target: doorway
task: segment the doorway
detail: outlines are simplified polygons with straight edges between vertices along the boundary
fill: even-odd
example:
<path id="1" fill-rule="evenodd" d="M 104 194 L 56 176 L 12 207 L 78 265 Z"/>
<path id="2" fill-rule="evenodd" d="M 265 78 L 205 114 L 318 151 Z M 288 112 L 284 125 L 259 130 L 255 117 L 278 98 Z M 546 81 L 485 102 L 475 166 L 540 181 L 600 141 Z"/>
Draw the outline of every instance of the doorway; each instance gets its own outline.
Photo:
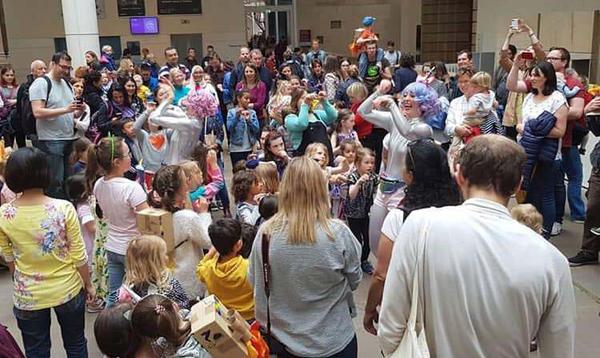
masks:
<path id="1" fill-rule="evenodd" d="M 261 47 L 254 43 L 257 41 L 265 41 L 268 46 L 272 46 L 283 38 L 292 46 L 297 43 L 296 36 L 295 1 L 291 0 L 265 0 L 261 1 L 253 0 L 245 0 L 246 22 L 246 37 L 252 47 Z"/>
<path id="2" fill-rule="evenodd" d="M 188 48 L 194 48 L 196 51 L 196 58 L 201 60 L 204 56 L 203 51 L 203 41 L 201 32 L 194 34 L 183 34 L 171 35 L 171 46 L 177 49 L 180 63 L 182 63 L 187 55 Z"/>

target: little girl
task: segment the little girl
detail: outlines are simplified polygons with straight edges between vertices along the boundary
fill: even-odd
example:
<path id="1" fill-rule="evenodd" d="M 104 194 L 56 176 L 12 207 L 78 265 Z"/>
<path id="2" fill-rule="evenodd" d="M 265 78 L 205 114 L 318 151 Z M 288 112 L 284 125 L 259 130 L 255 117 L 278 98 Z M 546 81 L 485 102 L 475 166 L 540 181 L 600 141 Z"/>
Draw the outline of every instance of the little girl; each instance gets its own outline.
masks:
<path id="1" fill-rule="evenodd" d="M 357 140 L 351 139 L 344 139 L 339 145 L 340 154 L 345 158 L 348 163 L 350 163 L 348 170 L 345 172 L 340 174 L 338 182 L 339 183 L 331 184 L 330 194 L 332 205 L 332 213 L 334 217 L 342 220 L 345 218 L 344 207 L 348 192 L 348 186 L 346 182 L 347 179 L 354 169 L 354 165 L 356 158 L 356 153 L 358 149 L 362 148 Z"/>
<path id="2" fill-rule="evenodd" d="M 195 269 L 198 262 L 204 255 L 203 250 L 207 250 L 212 246 L 208 234 L 208 227 L 212 221 L 208 208 L 208 201 L 204 198 L 197 199 L 194 206 L 195 211 L 185 209 L 186 201 L 189 195 L 188 181 L 180 165 L 169 165 L 161 168 L 155 175 L 152 186 L 152 190 L 148 195 L 148 201 L 154 208 L 160 208 L 173 213 L 173 224 L 175 244 L 174 256 L 175 266 L 174 275 L 181 283 L 186 293 L 193 298 L 203 297 L 205 289 L 195 278 Z"/>
<path id="3" fill-rule="evenodd" d="M 259 123 L 256 112 L 248 107 L 250 103 L 250 93 L 246 90 L 236 91 L 235 101 L 236 107 L 229 110 L 227 115 L 227 119 L 226 123 L 229 134 L 230 145 L 229 146 L 231 162 L 233 167 L 238 161 L 245 160 L 251 153 L 260 129 Z"/>
<path id="4" fill-rule="evenodd" d="M 211 200 L 216 197 L 221 200 L 225 217 L 231 217 L 229 196 L 223 176 L 224 167 L 222 162 L 215 151 L 210 149 L 204 144 L 200 142 L 196 144 L 192 152 L 191 158 L 198 166 L 203 174 L 204 197 L 208 200 Z"/>
<path id="5" fill-rule="evenodd" d="M 108 137 L 100 140 L 96 147 L 90 147 L 88 155 L 88 170 L 92 173 L 98 172 L 98 166 L 104 170 L 104 176 L 97 180 L 94 186 L 93 192 L 104 218 L 108 221 L 108 233 L 105 248 L 107 253 L 108 269 L 108 286 L 109 292 L 108 307 L 116 302 L 117 292 L 122 283 L 125 272 L 124 262 L 129 240 L 140 235 L 136 225 L 136 212 L 149 207 L 146 201 L 146 194 L 139 183 L 124 178 L 124 173 L 128 171 L 131 165 L 131 160 L 129 150 L 123 139 L 116 137 Z"/>
<path id="6" fill-rule="evenodd" d="M 85 246 L 88 258 L 88 265 L 91 270 L 94 244 L 94 238 L 96 230 L 95 220 L 92 214 L 89 199 L 89 194 L 86 189 L 86 180 L 84 174 L 76 174 L 68 178 L 66 183 L 67 191 L 67 196 L 76 209 Z"/>
<path id="7" fill-rule="evenodd" d="M 331 136 L 331 143 L 333 150 L 334 155 L 342 155 L 341 151 L 339 146 L 341 142 L 347 139 L 358 141 L 358 137 L 357 133 L 354 129 L 355 123 L 355 116 L 350 110 L 346 109 L 338 110 L 338 116 L 335 131 Z"/>
<path id="8" fill-rule="evenodd" d="M 375 158 L 373 152 L 367 148 L 362 148 L 357 151 L 355 164 L 356 168 L 351 174 L 348 179 L 349 190 L 348 197 L 345 204 L 345 213 L 348 224 L 352 232 L 362 245 L 361 265 L 362 271 L 368 274 L 372 274 L 373 268 L 368 259 L 370 253 L 369 240 L 369 210 L 373 203 L 373 198 L 376 192 L 379 181 L 378 175 L 374 173 Z"/>
<path id="9" fill-rule="evenodd" d="M 143 84 L 143 79 L 141 75 L 137 74 L 136 73 L 133 77 L 134 82 L 135 81 L 137 88 L 137 95 L 140 100 L 145 103 L 147 99 L 151 94 L 151 92 L 149 88 Z"/>
<path id="10" fill-rule="evenodd" d="M 251 225 L 255 225 L 260 216 L 257 203 L 256 196 L 262 193 L 262 186 L 258 178 L 253 170 L 244 169 L 239 171 L 234 174 L 232 182 L 232 190 L 236 206 L 235 219 L 241 222 L 245 222 Z"/>
<path id="11" fill-rule="evenodd" d="M 254 170 L 256 175 L 258 179 L 262 185 L 262 192 L 266 194 L 275 194 L 278 192 L 279 184 L 279 177 L 277 167 L 275 163 L 271 162 L 260 162 Z"/>
<path id="12" fill-rule="evenodd" d="M 81 137 L 74 142 L 73 146 L 73 150 L 71 154 L 70 161 L 72 166 L 72 170 L 73 174 L 77 174 L 85 171 L 87 160 L 87 156 L 88 150 L 92 143 L 89 139 L 85 137 Z"/>
<path id="13" fill-rule="evenodd" d="M 327 176 L 330 183 L 336 183 L 343 179 L 340 174 L 347 172 L 349 168 L 349 165 L 345 157 L 339 156 L 335 159 L 334 163 L 338 163 L 336 167 L 330 167 L 327 165 L 329 162 L 329 157 L 327 148 L 324 144 L 316 142 L 311 144 L 307 146 L 305 153 L 306 156 L 316 161 L 321 167 L 324 171 Z"/>
<path id="14" fill-rule="evenodd" d="M 126 263 L 126 272 L 124 284 L 135 292 L 138 296 L 143 297 L 149 294 L 161 294 L 172 300 L 181 308 L 190 308 L 190 301 L 181 284 L 176 278 L 172 276 L 167 267 L 167 248 L 163 239 L 157 236 L 149 235 L 144 235 L 131 241 L 127 250 Z"/>
<path id="15" fill-rule="evenodd" d="M 184 358 L 210 358 L 208 352 L 204 350 L 191 333 L 191 324 L 189 320 L 189 311 L 185 310 L 181 311 L 174 301 L 162 295 L 152 294 L 145 297 L 137 303 L 131 314 L 131 325 L 134 332 L 144 338 L 152 340 L 151 345 L 156 357 Z"/>

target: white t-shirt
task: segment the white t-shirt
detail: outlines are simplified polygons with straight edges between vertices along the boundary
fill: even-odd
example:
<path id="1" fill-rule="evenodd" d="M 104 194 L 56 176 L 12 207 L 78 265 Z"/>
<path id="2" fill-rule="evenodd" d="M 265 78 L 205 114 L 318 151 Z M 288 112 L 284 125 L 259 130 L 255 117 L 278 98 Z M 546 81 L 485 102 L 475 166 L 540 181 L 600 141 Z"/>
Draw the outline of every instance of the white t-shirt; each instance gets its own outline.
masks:
<path id="1" fill-rule="evenodd" d="M 539 117 L 539 115 L 545 111 L 547 111 L 553 114 L 563 105 L 568 105 L 567 101 L 562 93 L 558 91 L 555 91 L 542 102 L 536 102 L 534 99 L 534 94 L 530 93 L 525 97 L 522 108 L 522 122 L 524 126 L 528 120 L 533 120 Z M 556 160 L 561 159 L 561 151 L 557 151 Z M 559 141 L 559 149 L 561 146 L 562 138 Z M 520 140 L 522 136 L 520 134 L 517 139 Z"/>
<path id="2" fill-rule="evenodd" d="M 36 127 L 37 135 L 39 140 L 71 140 L 77 138 L 75 131 L 73 117 L 73 113 L 68 113 L 52 118 L 36 120 Z M 52 82 L 52 87 L 44 108 L 53 109 L 62 108 L 70 104 L 73 100 L 73 92 L 65 80 L 56 81 L 49 76 L 45 76 Z M 41 100 L 46 101 L 48 85 L 44 78 L 40 77 L 33 82 L 29 89 L 30 101 Z"/>
<path id="3" fill-rule="evenodd" d="M 146 194 L 140 184 L 136 182 L 122 177 L 107 180 L 103 177 L 96 182 L 93 192 L 98 204 L 102 210 L 104 217 L 109 223 L 107 239 L 105 246 L 106 250 L 121 255 L 125 255 L 130 240 L 140 235 L 136 223 L 136 219 L 135 208 L 146 201 Z"/>
<path id="4" fill-rule="evenodd" d="M 404 221 L 404 212 L 400 209 L 392 209 L 388 214 L 385 219 L 382 227 L 381 232 L 383 234 L 387 237 L 394 243 L 399 234 Z"/>

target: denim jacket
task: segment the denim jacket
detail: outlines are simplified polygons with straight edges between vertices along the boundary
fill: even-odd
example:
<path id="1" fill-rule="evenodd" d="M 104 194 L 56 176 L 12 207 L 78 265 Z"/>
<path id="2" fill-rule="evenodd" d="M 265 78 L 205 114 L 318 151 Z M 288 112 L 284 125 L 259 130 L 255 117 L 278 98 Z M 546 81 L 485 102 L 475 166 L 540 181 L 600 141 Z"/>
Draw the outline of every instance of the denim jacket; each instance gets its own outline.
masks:
<path id="1" fill-rule="evenodd" d="M 244 140 L 244 136 L 248 134 L 251 145 L 254 145 L 258 136 L 260 128 L 257 116 L 255 111 L 251 109 L 247 109 L 250 113 L 250 120 L 248 123 L 238 115 L 237 108 L 233 108 L 228 111 L 227 120 L 227 128 L 230 134 L 230 142 L 234 145 L 242 145 Z"/>

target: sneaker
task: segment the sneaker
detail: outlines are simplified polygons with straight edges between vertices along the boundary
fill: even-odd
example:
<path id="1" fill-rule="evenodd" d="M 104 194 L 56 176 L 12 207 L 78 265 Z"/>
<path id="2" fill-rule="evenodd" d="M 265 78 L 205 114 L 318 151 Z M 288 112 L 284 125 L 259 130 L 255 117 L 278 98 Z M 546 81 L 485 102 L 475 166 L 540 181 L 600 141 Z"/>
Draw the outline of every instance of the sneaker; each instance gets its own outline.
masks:
<path id="1" fill-rule="evenodd" d="M 369 261 L 363 261 L 361 264 L 361 268 L 363 272 L 367 274 L 372 275 L 374 271 L 374 269 L 372 265 Z"/>
<path id="2" fill-rule="evenodd" d="M 86 309 L 88 313 L 97 313 L 103 310 L 105 306 L 105 304 L 104 300 L 98 298 L 93 302 L 91 303 L 86 305 Z"/>
<path id="3" fill-rule="evenodd" d="M 593 234 L 597 236 L 600 236 L 600 227 L 593 227 L 595 228 L 591 228 L 590 231 Z"/>
<path id="4" fill-rule="evenodd" d="M 552 227 L 551 234 L 549 235 L 553 236 L 557 236 L 561 234 L 562 230 L 562 224 L 555 221 Z"/>
<path id="5" fill-rule="evenodd" d="M 582 265 L 598 264 L 598 254 L 590 253 L 592 252 L 582 250 L 582 251 L 578 252 L 575 256 L 568 258 L 569 263 L 571 267 L 584 266 Z"/>
<path id="6" fill-rule="evenodd" d="M 573 223 L 580 224 L 584 224 L 585 220 L 586 219 L 573 219 L 571 220 Z"/>

